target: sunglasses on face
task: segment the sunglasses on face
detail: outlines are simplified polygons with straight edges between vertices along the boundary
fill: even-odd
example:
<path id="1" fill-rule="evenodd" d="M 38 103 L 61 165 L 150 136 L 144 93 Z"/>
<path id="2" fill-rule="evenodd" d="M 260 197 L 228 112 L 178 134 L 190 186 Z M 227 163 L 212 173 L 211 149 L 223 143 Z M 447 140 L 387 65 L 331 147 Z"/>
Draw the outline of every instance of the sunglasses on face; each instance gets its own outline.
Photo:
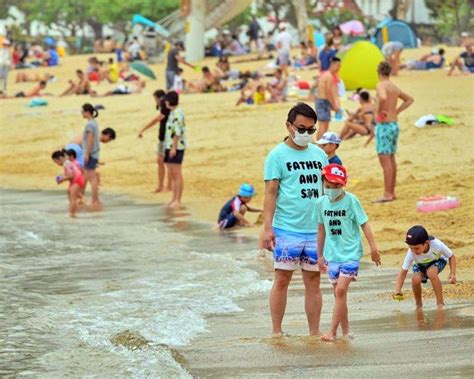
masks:
<path id="1" fill-rule="evenodd" d="M 313 127 L 309 129 L 307 129 L 304 127 L 299 127 L 291 123 L 291 125 L 299 132 L 297 133 L 303 134 L 307 132 L 307 133 L 311 135 L 315 133 L 317 129 L 316 127 Z"/>

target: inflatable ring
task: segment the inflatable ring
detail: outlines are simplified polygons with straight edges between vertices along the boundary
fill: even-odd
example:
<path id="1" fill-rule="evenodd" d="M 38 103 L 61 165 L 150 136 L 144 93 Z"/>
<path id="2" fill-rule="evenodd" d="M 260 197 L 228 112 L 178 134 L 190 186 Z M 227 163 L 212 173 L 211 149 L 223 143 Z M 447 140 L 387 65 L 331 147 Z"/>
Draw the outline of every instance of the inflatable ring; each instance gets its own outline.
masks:
<path id="1" fill-rule="evenodd" d="M 460 201 L 456 197 L 448 196 L 443 196 L 438 195 L 430 197 L 424 197 L 420 198 L 416 205 L 417 210 L 421 212 L 431 212 L 442 211 L 451 209 L 459 207 Z"/>

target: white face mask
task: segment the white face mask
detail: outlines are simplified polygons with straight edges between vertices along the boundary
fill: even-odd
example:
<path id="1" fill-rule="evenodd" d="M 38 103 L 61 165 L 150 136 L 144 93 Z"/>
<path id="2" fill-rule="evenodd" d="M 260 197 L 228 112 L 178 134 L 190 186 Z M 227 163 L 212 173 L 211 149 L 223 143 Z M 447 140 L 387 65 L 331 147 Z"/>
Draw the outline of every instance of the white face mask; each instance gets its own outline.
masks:
<path id="1" fill-rule="evenodd" d="M 324 189 L 324 194 L 327 195 L 330 201 L 333 201 L 339 197 L 343 192 L 343 188 L 335 188 L 333 189 L 327 188 Z"/>
<path id="2" fill-rule="evenodd" d="M 295 144 L 301 147 L 307 147 L 310 142 L 311 142 L 312 136 L 312 135 L 307 132 L 306 132 L 302 134 L 297 131 L 294 131 L 295 135 L 294 138 L 292 135 L 292 139 Z"/>

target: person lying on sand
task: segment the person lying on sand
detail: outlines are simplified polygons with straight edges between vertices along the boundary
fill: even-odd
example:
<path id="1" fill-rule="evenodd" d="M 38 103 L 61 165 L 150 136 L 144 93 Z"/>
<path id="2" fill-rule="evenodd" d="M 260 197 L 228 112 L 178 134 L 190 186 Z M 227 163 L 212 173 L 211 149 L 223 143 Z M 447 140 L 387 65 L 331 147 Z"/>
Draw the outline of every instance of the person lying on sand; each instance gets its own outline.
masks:
<path id="1" fill-rule="evenodd" d="M 96 91 L 92 90 L 89 81 L 87 77 L 82 70 L 77 69 L 76 73 L 78 80 L 75 84 L 73 80 L 69 80 L 69 87 L 59 96 L 61 97 L 75 94 L 78 95 L 88 94 L 93 95 L 91 94 L 96 94 Z"/>
<path id="2" fill-rule="evenodd" d="M 25 91 L 21 91 L 15 94 L 15 96 L 8 96 L 4 94 L 0 94 L 0 98 L 25 98 L 37 97 L 46 96 L 52 96 L 52 94 L 48 93 L 42 93 L 42 91 L 46 88 L 47 82 L 45 81 L 40 81 L 39 84 L 30 89 Z"/>
<path id="3" fill-rule="evenodd" d="M 222 86 L 217 76 L 210 72 L 209 68 L 205 65 L 202 69 L 202 78 L 196 81 L 187 83 L 186 92 L 193 93 L 223 92 L 227 90 Z"/>
<path id="4" fill-rule="evenodd" d="M 16 78 L 15 83 L 28 82 L 32 82 L 49 81 L 55 78 L 52 74 L 46 73 L 34 73 L 18 72 L 16 76 Z"/>
<path id="5" fill-rule="evenodd" d="M 418 60 L 413 60 L 409 61 L 406 65 L 401 66 L 401 68 L 406 68 L 410 70 L 426 70 L 442 68 L 444 64 L 445 60 L 444 53 L 445 55 L 445 49 L 439 49 L 423 56 Z"/>
<path id="6" fill-rule="evenodd" d="M 113 91 L 108 91 L 101 95 L 94 93 L 90 96 L 97 97 L 102 97 L 118 95 L 124 95 L 137 94 L 142 92 L 146 85 L 146 84 L 145 80 L 139 80 L 137 81 L 130 82 L 127 84 L 121 84 L 116 87 Z"/>

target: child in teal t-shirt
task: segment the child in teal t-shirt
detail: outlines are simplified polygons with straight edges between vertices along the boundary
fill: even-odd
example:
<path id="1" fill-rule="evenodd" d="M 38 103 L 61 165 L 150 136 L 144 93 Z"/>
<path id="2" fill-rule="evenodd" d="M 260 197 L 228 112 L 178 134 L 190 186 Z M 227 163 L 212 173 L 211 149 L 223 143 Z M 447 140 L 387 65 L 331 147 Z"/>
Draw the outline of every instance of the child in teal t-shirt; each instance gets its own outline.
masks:
<path id="1" fill-rule="evenodd" d="M 344 336 L 349 336 L 349 328 L 347 304 L 347 294 L 350 282 L 357 277 L 359 262 L 363 254 L 362 245 L 359 226 L 363 231 L 371 249 L 371 259 L 377 266 L 381 264 L 380 257 L 372 232 L 368 223 L 368 218 L 357 197 L 343 189 L 347 182 L 347 175 L 346 170 L 343 166 L 336 164 L 330 164 L 323 168 L 322 174 L 324 181 L 324 195 L 317 200 L 318 244 L 318 264 L 321 272 L 328 271 L 329 280 L 333 285 L 335 297 L 334 311 L 330 330 L 321 338 L 325 341 L 333 341 L 336 336 L 338 326 L 340 325 Z M 327 269 L 324 262 L 327 261 Z"/>

